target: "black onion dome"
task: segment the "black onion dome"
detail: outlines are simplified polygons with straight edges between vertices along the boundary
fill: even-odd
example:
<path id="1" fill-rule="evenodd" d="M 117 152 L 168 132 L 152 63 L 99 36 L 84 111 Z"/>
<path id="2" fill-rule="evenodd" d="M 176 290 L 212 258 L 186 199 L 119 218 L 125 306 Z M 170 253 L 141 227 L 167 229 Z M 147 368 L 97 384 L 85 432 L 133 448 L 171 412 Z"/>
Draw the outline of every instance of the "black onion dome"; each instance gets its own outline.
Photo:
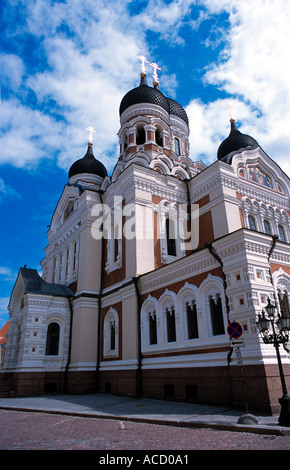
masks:
<path id="1" fill-rule="evenodd" d="M 185 121 L 188 126 L 189 124 L 188 117 L 186 112 L 182 106 L 177 102 L 174 100 L 170 98 L 167 98 L 167 100 L 169 104 L 169 113 L 175 115 L 179 117 Z"/>
<path id="2" fill-rule="evenodd" d="M 241 133 L 237 128 L 234 120 L 231 120 L 231 130 L 229 135 L 220 145 L 217 152 L 218 160 L 227 161 L 226 157 L 232 152 L 237 151 L 248 148 L 254 148 L 258 147 L 257 141 L 252 137 L 248 135 Z"/>
<path id="3" fill-rule="evenodd" d="M 150 103 L 155 104 L 163 108 L 169 113 L 169 106 L 166 97 L 156 88 L 148 86 L 146 76 L 142 76 L 139 87 L 137 87 L 129 91 L 123 98 L 120 104 L 120 108 L 119 109 L 120 115 L 129 107 L 136 104 L 143 103 Z"/>
<path id="4" fill-rule="evenodd" d="M 96 175 L 105 178 L 107 175 L 107 171 L 104 165 L 94 157 L 93 151 L 91 142 L 89 143 L 88 148 L 86 155 L 82 158 L 73 163 L 69 171 L 69 178 L 78 174 L 88 173 Z"/>
<path id="5" fill-rule="evenodd" d="M 180 104 L 175 101 L 171 99 L 166 97 L 162 92 L 160 92 L 157 86 L 153 87 L 148 86 L 146 76 L 141 76 L 141 80 L 139 86 L 129 91 L 123 98 L 120 104 L 119 111 L 120 116 L 126 109 L 133 105 L 143 103 L 150 103 L 155 104 L 163 108 L 168 114 L 172 114 L 177 116 L 184 120 L 188 126 L 188 118 L 186 113 L 184 109 Z"/>

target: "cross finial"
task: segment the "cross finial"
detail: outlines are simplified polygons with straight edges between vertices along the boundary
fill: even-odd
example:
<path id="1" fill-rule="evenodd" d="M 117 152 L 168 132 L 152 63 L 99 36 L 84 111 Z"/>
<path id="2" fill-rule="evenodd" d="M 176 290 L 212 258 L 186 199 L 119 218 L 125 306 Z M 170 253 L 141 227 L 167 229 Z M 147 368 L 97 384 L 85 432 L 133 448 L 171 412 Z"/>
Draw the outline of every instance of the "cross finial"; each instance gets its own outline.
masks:
<path id="1" fill-rule="evenodd" d="M 96 132 L 93 127 L 87 127 L 89 128 L 85 129 L 89 131 L 89 143 L 92 144 L 93 137 L 92 134 L 95 133 L 96 133 Z"/>
<path id="2" fill-rule="evenodd" d="M 146 63 L 144 62 L 149 63 L 146 58 L 142 55 L 141 56 L 137 56 L 137 59 L 141 60 L 141 73 L 146 75 L 146 69 L 144 63 Z"/>
<path id="3" fill-rule="evenodd" d="M 158 84 L 159 82 L 158 76 L 157 74 L 157 70 L 161 70 L 156 63 L 150 63 L 149 65 L 153 67 L 154 71 L 153 72 L 154 84 Z"/>
<path id="4" fill-rule="evenodd" d="M 230 103 L 226 103 L 227 108 L 228 106 L 230 118 L 231 121 L 234 120 L 233 116 L 232 111 L 234 108 Z"/>

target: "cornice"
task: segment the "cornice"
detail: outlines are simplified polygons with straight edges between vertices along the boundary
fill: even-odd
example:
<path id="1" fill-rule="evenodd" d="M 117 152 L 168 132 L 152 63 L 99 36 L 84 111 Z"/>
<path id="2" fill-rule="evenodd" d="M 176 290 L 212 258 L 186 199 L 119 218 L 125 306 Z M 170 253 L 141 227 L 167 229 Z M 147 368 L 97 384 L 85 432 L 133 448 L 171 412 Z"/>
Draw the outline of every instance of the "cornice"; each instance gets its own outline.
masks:
<path id="1" fill-rule="evenodd" d="M 140 283 L 140 290 L 141 294 L 147 293 L 157 289 L 158 288 L 166 287 L 178 280 L 178 281 L 187 280 L 189 276 L 193 276 L 207 271 L 218 266 L 217 262 L 214 258 L 207 255 L 202 259 L 194 263 L 194 254 L 189 257 L 182 258 L 178 261 L 184 266 L 177 267 L 178 262 L 167 265 L 161 269 L 165 271 L 163 275 L 160 270 L 145 274 Z"/>
<path id="2" fill-rule="evenodd" d="M 285 196 L 281 196 L 277 193 L 267 188 L 259 187 L 251 183 L 242 181 L 234 174 L 232 175 L 217 171 L 214 176 L 211 171 L 206 175 L 207 169 L 196 176 L 191 180 L 191 196 L 192 202 L 198 200 L 208 193 L 218 185 L 235 190 L 236 192 L 254 199 L 260 200 L 267 204 L 290 211 L 290 204 L 288 200 Z M 223 168 L 219 168 L 219 170 L 223 170 Z"/>
<path id="3" fill-rule="evenodd" d="M 132 119 L 143 115 L 152 115 L 164 121 L 168 126 L 170 125 L 170 121 L 168 113 L 164 110 L 163 112 L 161 111 L 159 106 L 152 104 L 149 106 L 144 107 L 144 104 L 141 106 L 139 104 L 131 106 L 128 110 L 126 110 L 123 112 L 120 120 L 121 126 Z"/>
<path id="4" fill-rule="evenodd" d="M 167 199 L 173 202 L 183 203 L 187 203 L 187 194 L 185 184 L 184 182 L 171 175 L 160 175 L 156 172 L 152 173 L 152 169 L 139 166 L 133 163 L 127 167 L 119 177 L 120 178 L 119 185 L 114 182 L 115 188 L 110 184 L 110 195 L 108 192 L 104 198 L 105 202 L 109 204 L 114 202 L 113 201 L 114 196 L 122 196 L 123 200 L 131 190 L 140 190 L 163 199 Z M 181 184 L 184 188 L 180 188 Z"/>
<path id="5" fill-rule="evenodd" d="M 259 188 L 251 183 L 243 182 L 235 177 L 221 175 L 221 181 L 223 186 L 233 189 L 237 192 L 244 195 L 249 197 L 255 199 L 262 201 L 267 204 L 278 207 L 282 208 L 285 210 L 290 210 L 290 206 L 289 202 L 285 196 L 279 196 L 277 193 L 273 192 L 269 189 L 265 189 L 259 186 Z"/>

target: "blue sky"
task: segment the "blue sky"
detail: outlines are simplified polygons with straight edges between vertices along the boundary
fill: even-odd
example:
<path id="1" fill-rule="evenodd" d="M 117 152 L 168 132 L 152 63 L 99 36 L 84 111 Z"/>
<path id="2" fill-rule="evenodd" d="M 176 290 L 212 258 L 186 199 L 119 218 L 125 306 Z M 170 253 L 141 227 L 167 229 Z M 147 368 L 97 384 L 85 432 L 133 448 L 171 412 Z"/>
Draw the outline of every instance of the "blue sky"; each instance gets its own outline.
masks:
<path id="1" fill-rule="evenodd" d="M 3 0 L 0 15 L 0 75 L 1 93 L 0 116 L 0 205 L 1 223 L 0 256 L 0 327 L 8 320 L 7 305 L 19 268 L 25 264 L 40 271 L 47 239 L 46 231 L 56 204 L 66 182 L 70 165 L 85 154 L 88 140 L 87 126 L 93 126 L 96 130 L 94 137 L 94 155 L 106 165 L 110 174 L 117 160 L 119 119 L 118 110 L 121 99 L 127 91 L 139 84 L 140 64 L 136 57 L 141 54 L 159 65 L 160 90 L 184 106 L 189 116 L 190 130 L 191 158 L 209 164 L 215 161 L 217 148 L 229 131 L 229 115 L 226 103 L 230 102 L 234 109 L 233 114 L 241 130 L 253 136 L 267 153 L 289 175 L 290 121 L 290 59 L 290 4 L 289 0 L 151 0 L 110 0 L 74 0 L 60 1 L 38 0 Z M 152 80 L 148 69 L 148 83 Z"/>

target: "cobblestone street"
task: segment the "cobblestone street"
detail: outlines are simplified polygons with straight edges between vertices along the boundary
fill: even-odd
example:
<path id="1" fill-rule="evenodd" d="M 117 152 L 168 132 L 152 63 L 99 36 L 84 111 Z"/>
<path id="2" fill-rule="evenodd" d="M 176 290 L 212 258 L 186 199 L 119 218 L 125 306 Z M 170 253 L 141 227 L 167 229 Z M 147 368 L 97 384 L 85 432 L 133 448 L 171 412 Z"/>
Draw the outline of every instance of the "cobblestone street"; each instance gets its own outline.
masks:
<path id="1" fill-rule="evenodd" d="M 4 410 L 0 410 L 0 450 L 100 450 L 104 451 L 127 450 L 154 450 L 158 451 L 175 450 L 290 450 L 290 436 L 265 435 L 252 433 L 224 431 L 201 428 L 179 427 L 124 421 L 123 424 L 117 420 L 79 417 L 57 414 Z"/>

